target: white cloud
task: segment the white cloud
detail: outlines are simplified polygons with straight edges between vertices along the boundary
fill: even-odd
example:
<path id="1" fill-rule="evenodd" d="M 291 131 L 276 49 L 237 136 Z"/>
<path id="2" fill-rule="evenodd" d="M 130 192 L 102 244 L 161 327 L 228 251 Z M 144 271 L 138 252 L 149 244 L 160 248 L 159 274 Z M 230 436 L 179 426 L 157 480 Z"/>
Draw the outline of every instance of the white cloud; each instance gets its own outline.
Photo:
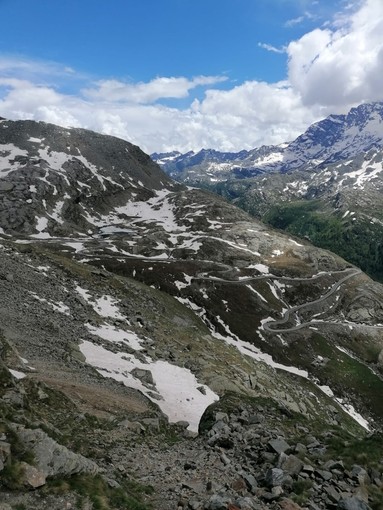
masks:
<path id="1" fill-rule="evenodd" d="M 315 14 L 307 10 L 303 12 L 303 14 L 295 18 L 290 19 L 285 22 L 284 26 L 287 27 L 293 27 L 297 25 L 301 24 L 306 21 L 313 21 L 319 18 L 319 14 Z M 313 7 L 316 4 L 312 4 Z"/>
<path id="2" fill-rule="evenodd" d="M 282 54 L 286 53 L 286 47 L 283 47 L 279 48 L 267 43 L 260 43 L 262 42 L 258 43 L 258 46 L 268 51 L 280 54 Z"/>
<path id="3" fill-rule="evenodd" d="M 107 102 L 102 98 L 81 98 L 60 93 L 50 88 L 21 80 L 0 80 L 0 86 L 4 84 L 11 87 L 9 91 L 0 101 L 0 115 L 11 118 L 31 118 L 68 126 L 89 128 L 126 139 L 141 146 L 146 151 L 150 152 L 177 148 L 184 151 L 206 147 L 217 147 L 223 150 L 235 150 L 243 148 L 250 148 L 267 143 L 278 143 L 298 135 L 311 122 L 318 117 L 301 105 L 299 98 L 287 83 L 283 82 L 271 85 L 254 81 L 250 81 L 226 91 L 209 89 L 203 100 L 194 100 L 190 107 L 182 110 L 158 104 L 142 104 L 132 101 L 111 100 Z"/>
<path id="4" fill-rule="evenodd" d="M 184 77 L 158 77 L 148 82 L 135 83 L 109 79 L 95 82 L 68 66 L 7 57 L 0 58 L 0 116 L 11 118 L 29 118 L 70 126 L 87 128 L 124 138 L 140 146 L 148 152 L 177 149 L 183 151 L 210 147 L 229 151 L 288 141 L 302 133 L 310 124 L 331 113 L 344 112 L 362 101 L 383 100 L 383 2 L 379 0 L 365 0 L 358 6 L 354 3 L 335 18 L 335 22 L 311 31 L 288 45 L 288 76 L 285 81 L 274 83 L 250 81 L 234 86 L 223 77 L 210 76 Z M 183 99 L 184 108 L 169 107 L 162 101 L 170 98 Z M 205 94 L 193 99 L 198 86 Z M 279 50 L 271 45 L 261 45 L 270 51 Z"/>
<path id="5" fill-rule="evenodd" d="M 84 90 L 84 94 L 90 98 L 104 100 L 110 102 L 119 101 L 137 103 L 153 103 L 159 99 L 170 98 L 183 98 L 188 97 L 190 90 L 200 86 L 213 85 L 224 81 L 228 78 L 221 76 L 199 76 L 190 80 L 184 77 L 158 77 L 147 83 L 128 83 L 116 80 L 104 80 L 97 83 L 97 88 L 91 88 Z"/>
<path id="6" fill-rule="evenodd" d="M 293 88 L 301 94 L 304 104 L 309 105 L 323 105 L 328 108 L 343 109 L 348 106 L 366 101 L 378 100 L 383 98 L 383 76 L 382 71 L 383 49 L 383 2 L 379 0 L 366 0 L 357 11 L 337 17 L 335 28 L 320 28 L 306 34 L 299 40 L 291 42 L 288 47 L 289 63 L 289 79 Z"/>
<path id="7" fill-rule="evenodd" d="M 305 20 L 305 16 L 303 15 L 295 18 L 289 19 L 285 24 L 286 27 L 291 27 L 297 25 L 301 23 Z"/>

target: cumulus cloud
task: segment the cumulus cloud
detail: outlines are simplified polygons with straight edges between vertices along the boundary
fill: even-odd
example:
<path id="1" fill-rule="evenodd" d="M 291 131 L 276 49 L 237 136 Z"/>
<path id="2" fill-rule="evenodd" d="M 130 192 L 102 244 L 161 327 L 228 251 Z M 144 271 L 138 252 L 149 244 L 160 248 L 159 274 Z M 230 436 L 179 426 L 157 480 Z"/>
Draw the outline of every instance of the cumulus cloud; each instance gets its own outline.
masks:
<path id="1" fill-rule="evenodd" d="M 382 99 L 383 83 L 382 65 L 383 53 L 383 2 L 379 0 L 366 0 L 358 10 L 348 15 L 338 16 L 334 28 L 328 27 L 316 29 L 306 34 L 300 39 L 289 44 L 287 50 L 289 58 L 288 67 L 291 86 L 301 94 L 304 105 L 323 105 L 337 110 L 353 104 Z"/>
<path id="2" fill-rule="evenodd" d="M 312 123 L 331 113 L 342 112 L 364 101 L 383 100 L 383 37 L 383 2 L 379 0 L 365 0 L 357 5 L 353 3 L 330 23 L 315 29 L 287 45 L 288 75 L 285 80 L 277 83 L 249 81 L 233 86 L 224 76 L 170 77 L 157 77 L 147 82 L 136 83 L 110 79 L 94 81 L 65 65 L 37 62 L 7 57 L 0 58 L 0 115 L 11 119 L 28 118 L 76 127 L 84 127 L 123 138 L 141 146 L 146 152 L 163 151 L 177 149 L 182 151 L 197 150 L 203 147 L 231 151 L 288 141 L 300 134 Z M 168 107 L 168 98 L 183 99 L 184 108 Z M 277 48 L 263 44 L 266 49 L 274 52 Z M 199 100 L 194 98 L 199 87 Z"/>
<path id="3" fill-rule="evenodd" d="M 262 82 L 248 81 L 229 90 L 207 89 L 203 100 L 194 100 L 190 107 L 183 109 L 171 108 L 162 104 L 143 104 L 138 100 L 121 101 L 119 96 L 107 102 L 102 98 L 88 96 L 84 97 L 73 96 L 61 93 L 51 88 L 23 80 L 7 80 L 0 80 L 0 87 L 5 84 L 9 89 L 0 101 L 0 115 L 11 118 L 27 118 L 46 121 L 68 126 L 89 128 L 126 139 L 139 145 L 148 152 L 178 149 L 184 151 L 206 147 L 214 147 L 224 150 L 234 150 L 282 142 L 300 134 L 305 127 L 318 117 L 301 105 L 299 97 L 286 82 L 270 85 Z M 153 100 L 157 95 L 146 94 L 145 100 Z"/>
<path id="4" fill-rule="evenodd" d="M 198 76 L 190 80 L 184 77 L 159 77 L 154 79 L 147 83 L 128 83 L 116 80 L 104 80 L 98 82 L 96 88 L 90 88 L 83 91 L 86 96 L 95 99 L 100 99 L 112 102 L 117 101 L 139 103 L 153 103 L 159 99 L 170 98 L 184 98 L 188 96 L 190 91 L 199 86 L 213 85 L 221 82 L 226 81 L 227 77 L 221 76 Z"/>

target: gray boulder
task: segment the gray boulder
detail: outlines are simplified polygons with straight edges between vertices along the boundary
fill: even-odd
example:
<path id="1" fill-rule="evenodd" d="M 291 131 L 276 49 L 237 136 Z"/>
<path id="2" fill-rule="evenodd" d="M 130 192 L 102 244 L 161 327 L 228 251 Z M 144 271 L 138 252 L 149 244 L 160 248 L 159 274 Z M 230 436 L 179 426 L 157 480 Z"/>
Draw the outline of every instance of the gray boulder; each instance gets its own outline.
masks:
<path id="1" fill-rule="evenodd" d="M 40 470 L 34 466 L 31 465 L 21 461 L 22 473 L 22 484 L 28 488 L 35 489 L 42 486 L 46 484 L 46 475 Z"/>
<path id="2" fill-rule="evenodd" d="M 370 477 L 369 476 L 366 470 L 362 467 L 358 465 L 354 465 L 352 469 L 351 475 L 353 479 L 357 480 L 361 485 L 366 485 L 371 483 Z"/>
<path id="3" fill-rule="evenodd" d="M 265 482 L 268 487 L 272 487 L 281 486 L 284 481 L 284 477 L 285 477 L 283 470 L 278 468 L 272 468 L 267 471 L 265 477 Z"/>
<path id="4" fill-rule="evenodd" d="M 349 498 L 341 499 L 338 504 L 338 508 L 342 510 L 371 510 L 371 509 L 367 503 L 355 497 L 351 497 Z"/>
<path id="5" fill-rule="evenodd" d="M 35 467 L 47 477 L 70 476 L 70 475 L 84 473 L 95 474 L 99 471 L 99 467 L 92 461 L 82 456 L 71 451 L 64 446 L 60 445 L 40 429 L 33 430 L 24 428 L 17 426 L 16 430 L 19 440 L 24 444 L 25 448 L 33 453 L 35 462 Z"/>
<path id="6" fill-rule="evenodd" d="M 279 461 L 279 467 L 283 469 L 283 471 L 292 476 L 297 475 L 298 475 L 303 468 L 304 465 L 302 461 L 297 457 L 293 455 L 286 456 L 285 454 L 282 454 Z"/>
<path id="7" fill-rule="evenodd" d="M 280 454 L 286 452 L 289 448 L 290 450 L 290 445 L 282 438 L 276 438 L 278 439 L 273 439 L 268 442 L 268 445 L 271 450 L 278 454 Z"/>
<path id="8" fill-rule="evenodd" d="M 206 508 L 209 510 L 227 510 L 228 505 L 232 502 L 231 499 L 225 496 L 215 495 L 214 495 L 209 499 L 208 504 Z"/>

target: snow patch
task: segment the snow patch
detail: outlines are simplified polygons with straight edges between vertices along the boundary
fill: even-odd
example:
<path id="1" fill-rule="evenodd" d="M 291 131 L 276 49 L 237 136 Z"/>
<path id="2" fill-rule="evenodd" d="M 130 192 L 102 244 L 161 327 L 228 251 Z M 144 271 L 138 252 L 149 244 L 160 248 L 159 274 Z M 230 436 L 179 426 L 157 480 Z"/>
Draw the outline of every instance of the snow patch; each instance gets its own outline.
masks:
<path id="1" fill-rule="evenodd" d="M 144 364 L 134 357 L 123 352 L 114 353 L 87 341 L 83 341 L 80 345 L 80 349 L 89 364 L 95 367 L 101 375 L 123 382 L 127 387 L 134 388 L 140 391 L 159 406 L 163 413 L 167 415 L 170 422 L 187 421 L 189 425 L 188 429 L 193 432 L 198 433 L 198 427 L 202 415 L 208 406 L 218 399 L 217 395 L 205 385 L 200 384 L 194 375 L 188 369 L 179 367 L 164 361 L 150 361 Z M 151 372 L 154 384 L 145 385 L 131 373 L 136 368 Z M 203 389 L 203 393 L 197 388 Z"/>
<path id="2" fill-rule="evenodd" d="M 26 374 L 20 371 L 15 370 L 13 369 L 9 369 L 9 371 L 15 378 L 19 380 L 22 379 L 26 377 Z"/>
<path id="3" fill-rule="evenodd" d="M 136 333 L 119 329 L 109 324 L 104 324 L 100 326 L 96 327 L 88 323 L 86 326 L 89 331 L 93 334 L 103 339 L 113 343 L 122 343 L 128 345 L 132 349 L 137 351 L 143 349 L 142 345 L 142 340 L 138 337 Z"/>

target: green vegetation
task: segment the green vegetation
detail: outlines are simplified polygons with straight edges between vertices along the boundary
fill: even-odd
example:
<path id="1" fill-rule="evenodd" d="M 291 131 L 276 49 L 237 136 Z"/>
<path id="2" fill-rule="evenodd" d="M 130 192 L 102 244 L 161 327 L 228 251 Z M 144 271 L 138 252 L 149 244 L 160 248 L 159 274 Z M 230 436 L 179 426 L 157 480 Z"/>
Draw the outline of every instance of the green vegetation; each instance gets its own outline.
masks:
<path id="1" fill-rule="evenodd" d="M 375 279 L 383 281 L 383 251 L 382 230 L 379 225 L 365 221 L 344 219 L 328 211 L 323 211 L 323 204 L 318 200 L 303 200 L 284 204 L 273 206 L 262 219 L 274 227 L 289 232 L 302 238 L 306 238 L 318 247 L 330 250 L 356 265 Z"/>
<path id="2" fill-rule="evenodd" d="M 341 458 L 344 464 L 346 469 L 351 469 L 354 464 L 372 467 L 381 469 L 381 464 L 383 437 L 381 433 L 377 433 L 363 438 L 351 439 L 335 435 L 328 440 L 328 450 L 327 454 L 329 458 Z"/>
<path id="3" fill-rule="evenodd" d="M 7 437 L 7 442 L 9 442 L 11 446 L 11 454 L 9 462 L 7 462 L 4 469 L 1 473 L 1 482 L 8 488 L 12 490 L 20 489 L 22 486 L 22 481 L 23 467 L 21 463 L 24 462 L 30 465 L 34 465 L 35 461 L 34 455 L 32 451 L 25 448 L 15 431 L 4 422 L 0 428 L 0 432 L 5 433 Z"/>
<path id="4" fill-rule="evenodd" d="M 297 480 L 293 482 L 292 491 L 294 494 L 292 497 L 293 501 L 300 505 L 305 504 L 308 499 L 310 495 L 309 491 L 313 485 L 312 481 L 308 480 Z"/>
<path id="5" fill-rule="evenodd" d="M 64 494 L 70 491 L 75 492 L 79 497 L 79 508 L 81 509 L 86 500 L 91 500 L 93 510 L 110 510 L 114 509 L 135 510 L 149 510 L 150 507 L 141 501 L 143 495 L 152 493 L 152 488 L 148 486 L 146 487 L 133 482 L 127 481 L 122 482 L 121 487 L 115 488 L 111 488 L 101 476 L 81 475 L 76 475 L 60 480 L 52 480 L 44 487 L 43 491 L 50 494 Z"/>
<path id="6" fill-rule="evenodd" d="M 225 198 L 255 217 L 274 227 L 288 232 L 299 237 L 307 239 L 316 246 L 330 250 L 360 268 L 376 280 L 383 282 L 383 238 L 381 225 L 359 218 L 354 221 L 354 217 L 343 218 L 330 207 L 325 205 L 323 201 L 316 199 L 303 199 L 290 202 L 282 202 L 270 207 L 272 202 L 267 202 L 257 188 L 258 184 L 256 180 L 249 179 L 239 180 L 210 184 L 197 183 L 199 187 L 203 187 Z"/>
<path id="7" fill-rule="evenodd" d="M 364 408 L 376 416 L 381 421 L 383 417 L 383 400 L 381 396 L 383 393 L 383 380 L 375 373 L 363 362 L 338 349 L 322 335 L 313 332 L 306 342 L 294 342 L 278 356 L 278 360 L 286 364 L 291 363 L 295 360 L 299 360 L 299 367 L 307 370 L 320 380 L 321 384 L 327 384 L 333 389 L 345 394 L 354 395 Z M 325 363 L 314 367 L 311 362 L 320 356 L 329 360 Z"/>
<path id="8" fill-rule="evenodd" d="M 12 458 L 12 461 L 7 464 L 1 473 L 1 483 L 9 489 L 13 490 L 17 490 L 22 488 L 23 473 L 24 471 L 23 467 L 20 461 Z"/>

